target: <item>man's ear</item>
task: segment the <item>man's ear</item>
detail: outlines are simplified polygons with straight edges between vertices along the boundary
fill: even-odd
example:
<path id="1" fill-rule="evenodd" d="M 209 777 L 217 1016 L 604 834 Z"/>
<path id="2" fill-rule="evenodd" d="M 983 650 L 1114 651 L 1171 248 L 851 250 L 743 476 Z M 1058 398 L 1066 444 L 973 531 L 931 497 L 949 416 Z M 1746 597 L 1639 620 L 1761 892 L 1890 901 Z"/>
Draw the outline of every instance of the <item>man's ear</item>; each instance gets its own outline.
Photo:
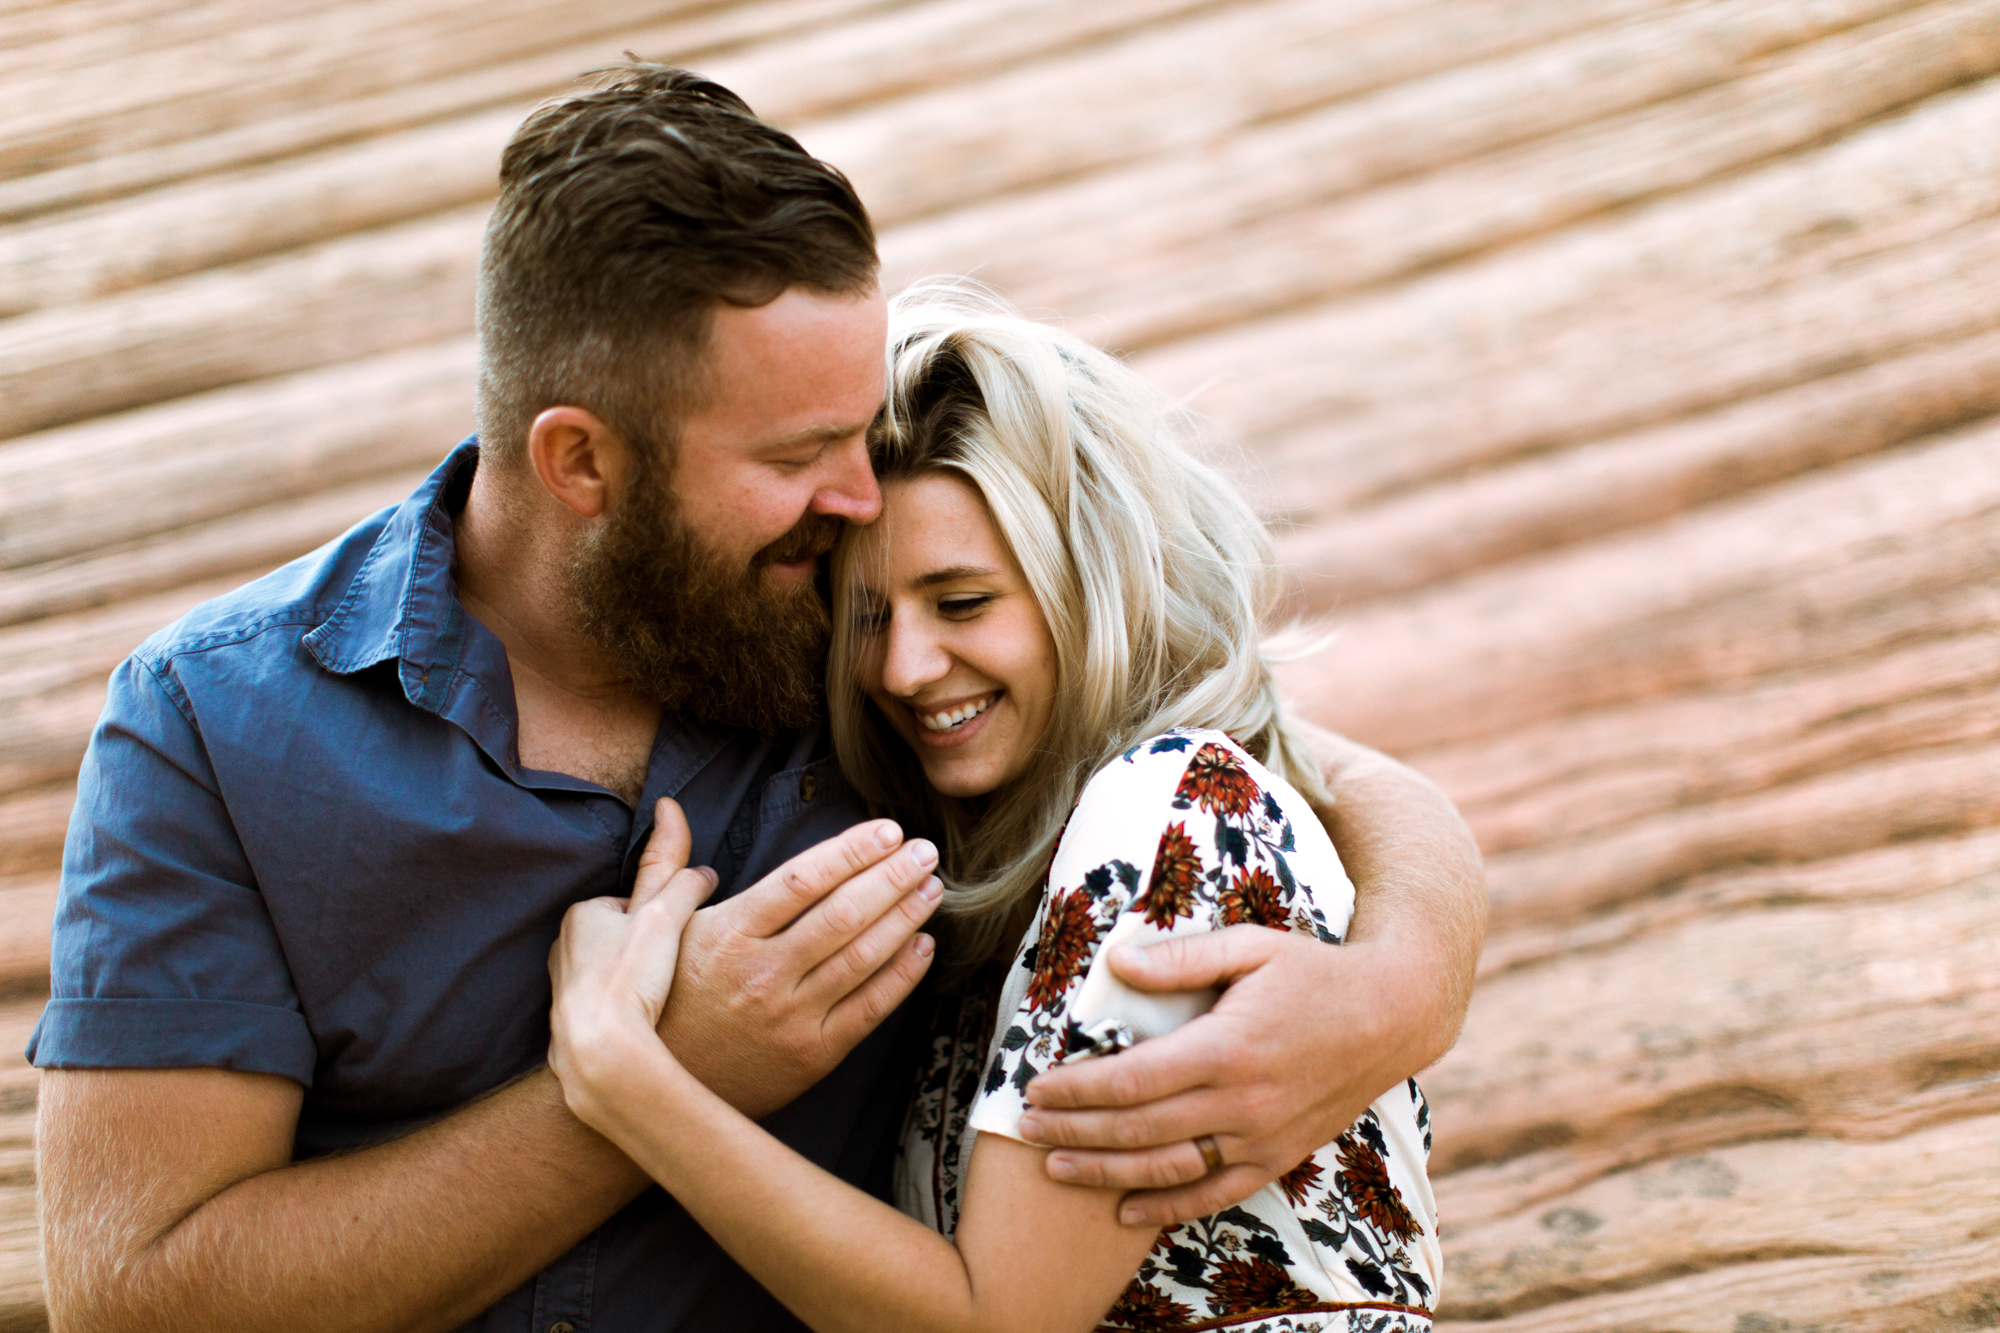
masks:
<path id="1" fill-rule="evenodd" d="M 528 459 L 544 489 L 582 518 L 596 518 L 604 512 L 612 492 L 621 486 L 628 470 L 629 450 L 622 438 L 596 415 L 573 405 L 544 409 L 531 424 L 527 442 Z"/>

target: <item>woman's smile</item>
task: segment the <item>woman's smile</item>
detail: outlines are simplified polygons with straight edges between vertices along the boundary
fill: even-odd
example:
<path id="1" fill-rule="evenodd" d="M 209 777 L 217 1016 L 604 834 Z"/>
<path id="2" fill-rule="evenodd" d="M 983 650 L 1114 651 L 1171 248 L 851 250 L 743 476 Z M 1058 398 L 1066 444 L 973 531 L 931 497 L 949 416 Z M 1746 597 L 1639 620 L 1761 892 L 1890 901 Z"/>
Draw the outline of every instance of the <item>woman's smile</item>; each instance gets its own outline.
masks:
<path id="1" fill-rule="evenodd" d="M 912 705 L 911 710 L 925 730 L 939 736 L 961 736 L 970 734 L 972 723 L 984 716 L 988 709 L 1002 697 L 1003 692 L 995 691 L 981 696 L 975 700 L 946 707 L 934 705 Z M 931 743 L 945 743 L 942 739 Z"/>
<path id="2" fill-rule="evenodd" d="M 943 795 L 963 798 L 988 794 L 1024 772 L 1047 726 L 1054 696 L 1055 658 L 1053 639 L 1023 574 L 976 488 L 954 473 L 935 472 L 885 485 L 883 516 L 858 537 L 855 629 L 861 644 L 858 678 L 866 693 L 916 754 L 931 785 Z"/>

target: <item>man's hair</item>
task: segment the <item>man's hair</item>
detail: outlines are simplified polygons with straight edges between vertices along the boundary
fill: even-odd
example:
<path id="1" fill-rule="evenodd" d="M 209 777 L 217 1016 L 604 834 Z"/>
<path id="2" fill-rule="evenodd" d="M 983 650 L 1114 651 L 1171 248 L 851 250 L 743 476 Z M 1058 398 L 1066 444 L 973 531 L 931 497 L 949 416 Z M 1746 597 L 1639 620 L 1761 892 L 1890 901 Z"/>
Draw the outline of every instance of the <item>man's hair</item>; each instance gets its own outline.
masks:
<path id="1" fill-rule="evenodd" d="M 595 86 L 538 108 L 517 131 L 501 158 L 499 199 L 485 229 L 476 305 L 480 357 L 476 418 L 485 454 L 507 461 L 521 456 L 534 417 L 553 405 L 584 407 L 639 447 L 668 445 L 676 436 L 675 414 L 698 405 L 704 386 L 699 372 L 717 302 L 757 307 L 797 284 L 828 293 L 856 293 L 873 283 L 878 267 L 872 224 L 846 176 L 755 116 L 736 94 L 692 72 L 636 60 L 586 76 Z"/>

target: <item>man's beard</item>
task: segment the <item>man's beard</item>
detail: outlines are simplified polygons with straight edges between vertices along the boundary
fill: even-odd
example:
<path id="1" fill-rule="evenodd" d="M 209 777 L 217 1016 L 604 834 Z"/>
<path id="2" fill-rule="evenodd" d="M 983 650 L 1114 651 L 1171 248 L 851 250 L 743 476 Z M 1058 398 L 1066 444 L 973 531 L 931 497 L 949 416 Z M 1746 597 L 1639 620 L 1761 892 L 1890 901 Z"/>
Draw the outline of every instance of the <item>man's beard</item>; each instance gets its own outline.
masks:
<path id="1" fill-rule="evenodd" d="M 808 514 L 790 531 L 758 553 L 747 569 L 737 567 L 700 543 L 685 523 L 679 503 L 664 482 L 664 465 L 647 462 L 599 529 L 580 546 L 571 569 L 571 586 L 581 627 L 628 675 L 636 691 L 691 719 L 756 730 L 765 736 L 803 727 L 820 714 L 829 630 L 829 614 L 813 579 L 782 591 L 769 587 L 762 571 L 769 565 L 822 554 L 834 544 L 843 523 L 833 516 Z"/>

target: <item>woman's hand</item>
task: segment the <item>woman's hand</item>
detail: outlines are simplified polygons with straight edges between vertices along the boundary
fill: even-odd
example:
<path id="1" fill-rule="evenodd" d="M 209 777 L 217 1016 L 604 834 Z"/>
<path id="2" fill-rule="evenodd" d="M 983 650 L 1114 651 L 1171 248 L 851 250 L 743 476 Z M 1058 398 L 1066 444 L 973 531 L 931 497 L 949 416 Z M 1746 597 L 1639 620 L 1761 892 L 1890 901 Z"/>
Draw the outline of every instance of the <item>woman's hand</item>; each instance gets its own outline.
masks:
<path id="1" fill-rule="evenodd" d="M 662 799 L 657 808 L 655 829 L 642 855 L 631 899 L 603 897 L 577 903 L 569 909 L 548 961 L 553 987 L 549 1060 L 573 1113 L 595 1128 L 618 1078 L 649 1058 L 672 1058 L 655 1032 L 672 985 L 682 934 L 697 908 L 715 890 L 716 876 L 706 868 L 683 868 L 692 843 L 686 819 L 676 803 Z"/>

